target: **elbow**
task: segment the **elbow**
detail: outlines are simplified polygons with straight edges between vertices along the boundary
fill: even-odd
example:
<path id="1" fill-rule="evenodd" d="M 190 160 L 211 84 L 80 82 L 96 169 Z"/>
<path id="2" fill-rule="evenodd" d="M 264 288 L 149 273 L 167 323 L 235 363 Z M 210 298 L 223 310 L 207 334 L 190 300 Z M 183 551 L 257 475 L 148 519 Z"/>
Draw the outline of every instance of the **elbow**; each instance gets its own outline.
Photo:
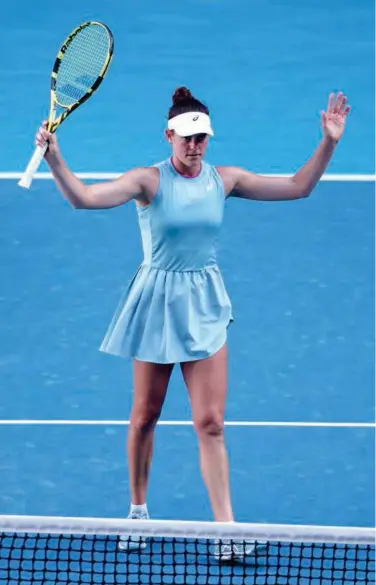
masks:
<path id="1" fill-rule="evenodd" d="M 89 209 L 93 208 L 92 199 L 87 189 L 86 188 L 81 192 L 76 194 L 72 194 L 72 196 L 68 198 L 71 205 L 74 209 L 82 210 L 83 209 Z"/>
<path id="2" fill-rule="evenodd" d="M 293 194 L 292 198 L 295 199 L 302 199 L 307 198 L 311 194 L 312 190 L 311 186 L 307 185 L 307 186 L 299 184 L 299 182 L 295 180 L 294 176 L 291 180 L 292 186 L 292 194 Z"/>
<path id="3" fill-rule="evenodd" d="M 70 203 L 72 208 L 76 210 L 88 209 L 89 207 L 86 202 L 85 202 L 81 200 L 77 200 L 75 201 L 71 201 Z"/>

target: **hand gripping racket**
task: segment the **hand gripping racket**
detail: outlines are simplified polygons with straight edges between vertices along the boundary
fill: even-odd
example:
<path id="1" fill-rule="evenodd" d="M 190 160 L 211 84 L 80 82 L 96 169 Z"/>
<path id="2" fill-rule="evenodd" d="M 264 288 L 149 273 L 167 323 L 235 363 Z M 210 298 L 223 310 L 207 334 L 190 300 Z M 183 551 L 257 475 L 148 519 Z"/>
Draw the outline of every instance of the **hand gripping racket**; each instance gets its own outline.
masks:
<path id="1" fill-rule="evenodd" d="M 88 99 L 98 88 L 105 76 L 112 59 L 114 45 L 113 36 L 109 28 L 101 22 L 91 21 L 82 24 L 73 30 L 63 43 L 56 58 L 51 77 L 50 108 L 47 126 L 48 132 L 55 132 L 58 127 L 74 110 Z M 40 164 L 48 147 L 48 145 L 42 147 L 37 147 L 29 163 L 18 184 L 23 187 L 29 188 L 32 182 L 33 176 Z"/>

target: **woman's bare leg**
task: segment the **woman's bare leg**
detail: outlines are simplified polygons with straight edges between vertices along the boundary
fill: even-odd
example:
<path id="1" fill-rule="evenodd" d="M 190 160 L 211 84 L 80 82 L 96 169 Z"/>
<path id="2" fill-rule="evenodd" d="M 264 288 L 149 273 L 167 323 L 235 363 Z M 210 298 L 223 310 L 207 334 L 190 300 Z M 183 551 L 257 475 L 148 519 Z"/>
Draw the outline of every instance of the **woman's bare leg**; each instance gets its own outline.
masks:
<path id="1" fill-rule="evenodd" d="M 215 521 L 233 521 L 233 515 L 230 495 L 228 461 L 224 438 L 224 414 L 227 389 L 227 349 L 225 345 L 214 355 L 206 359 L 190 362 L 186 362 L 181 365 L 182 371 L 189 393 L 192 409 L 194 425 L 198 437 L 201 468 L 202 475 L 207 488 Z"/>
<path id="2" fill-rule="evenodd" d="M 153 439 L 155 426 L 159 418 L 166 394 L 170 378 L 173 368 L 173 364 L 156 364 L 134 360 L 133 368 L 134 384 L 134 397 L 128 432 L 127 447 L 131 497 L 132 504 L 139 505 L 146 503 L 146 494 L 153 449 Z"/>

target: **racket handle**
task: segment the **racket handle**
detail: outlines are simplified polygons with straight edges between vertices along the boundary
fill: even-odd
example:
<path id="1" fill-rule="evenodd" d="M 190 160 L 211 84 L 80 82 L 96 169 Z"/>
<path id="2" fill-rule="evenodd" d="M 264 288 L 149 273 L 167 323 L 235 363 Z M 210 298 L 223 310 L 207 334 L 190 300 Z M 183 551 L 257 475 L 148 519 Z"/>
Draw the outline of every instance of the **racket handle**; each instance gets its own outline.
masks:
<path id="1" fill-rule="evenodd" d="M 29 189 L 33 179 L 34 175 L 41 163 L 43 159 L 45 153 L 48 147 L 48 143 L 42 147 L 37 146 L 31 159 L 29 163 L 18 184 L 20 186 Z"/>

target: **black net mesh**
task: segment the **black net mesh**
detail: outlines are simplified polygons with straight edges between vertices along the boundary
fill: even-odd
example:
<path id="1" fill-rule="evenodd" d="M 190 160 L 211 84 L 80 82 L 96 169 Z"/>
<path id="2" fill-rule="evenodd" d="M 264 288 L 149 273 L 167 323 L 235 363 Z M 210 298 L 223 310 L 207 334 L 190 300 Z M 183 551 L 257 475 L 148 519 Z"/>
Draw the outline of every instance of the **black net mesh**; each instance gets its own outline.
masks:
<path id="1" fill-rule="evenodd" d="M 67 534 L 60 535 L 7 532 L 0 535 L 0 583 L 9 585 L 32 584 L 178 584 L 185 585 L 196 584 L 221 585 L 274 584 L 289 585 L 306 584 L 337 584 L 370 584 L 375 582 L 375 548 L 373 544 L 361 544 L 290 542 L 266 541 L 261 543 L 240 540 L 192 538 L 149 537 L 141 540 L 132 535 L 132 541 L 126 537 L 121 541 L 117 535 Z M 129 546 L 138 546 L 137 541 L 143 548 L 129 550 Z"/>

